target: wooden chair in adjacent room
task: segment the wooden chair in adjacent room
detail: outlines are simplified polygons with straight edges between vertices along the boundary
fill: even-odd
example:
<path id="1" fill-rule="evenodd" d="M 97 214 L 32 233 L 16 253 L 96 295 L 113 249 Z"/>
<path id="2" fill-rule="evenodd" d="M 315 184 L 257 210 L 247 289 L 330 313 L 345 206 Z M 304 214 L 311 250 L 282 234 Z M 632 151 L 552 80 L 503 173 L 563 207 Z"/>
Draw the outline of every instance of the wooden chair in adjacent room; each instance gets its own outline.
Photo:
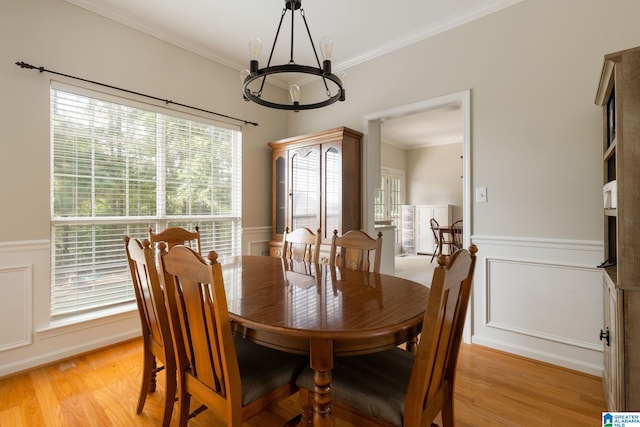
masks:
<path id="1" fill-rule="evenodd" d="M 443 238 L 443 233 L 437 220 L 431 217 L 430 222 L 430 227 L 432 231 L 435 247 L 430 262 L 432 262 L 436 255 L 441 255 L 444 251 L 444 247 L 448 246 L 449 250 L 448 251 L 449 254 L 453 252 L 453 246 L 454 242 L 451 238 L 447 239 Z"/>
<path id="2" fill-rule="evenodd" d="M 315 234 L 308 228 L 304 227 L 298 228 L 290 232 L 288 226 L 283 236 L 282 258 L 296 260 L 301 260 L 309 262 L 318 263 L 321 241 L 321 231 L 319 228 Z"/>
<path id="3" fill-rule="evenodd" d="M 185 427 L 190 416 L 194 416 L 204 409 L 211 410 L 221 425 L 237 427 L 278 399 L 286 397 L 296 392 L 295 378 L 309 362 L 307 356 L 286 353 L 262 346 L 232 335 L 231 323 L 228 310 L 221 265 L 217 261 L 218 255 L 214 251 L 208 254 L 208 264 L 197 252 L 185 246 L 179 245 L 166 252 L 160 252 L 160 266 L 169 310 L 170 322 L 176 353 L 178 377 L 178 426 Z M 200 408 L 189 414 L 191 397 L 204 405 Z"/>
<path id="4" fill-rule="evenodd" d="M 451 235 L 453 243 L 453 250 L 459 250 L 463 248 L 463 220 L 458 220 L 453 223 L 450 228 L 451 230 Z"/>
<path id="5" fill-rule="evenodd" d="M 202 253 L 201 248 L 201 239 L 198 225 L 196 226 L 195 231 L 191 231 L 178 227 L 169 227 L 158 233 L 154 233 L 153 228 L 149 227 L 148 232 L 149 240 L 154 246 L 159 242 L 165 242 L 167 245 L 169 250 L 176 245 L 186 245 L 191 247 L 200 254 Z"/>
<path id="6" fill-rule="evenodd" d="M 372 271 L 379 274 L 381 260 L 382 244 L 382 232 L 378 233 L 377 239 L 374 239 L 364 232 L 359 230 L 351 230 L 338 237 L 338 231 L 334 230 L 329 258 L 329 264 L 335 266 L 348 268 L 353 270 Z M 373 256 L 373 262 L 370 260 Z"/>
<path id="7" fill-rule="evenodd" d="M 169 427 L 176 395 L 176 364 L 168 317 L 165 304 L 163 292 L 161 288 L 153 251 L 148 240 L 143 241 L 125 236 L 125 247 L 142 327 L 143 349 L 144 356 L 142 381 L 137 406 L 137 414 L 142 412 L 148 393 L 154 392 L 156 388 L 156 373 L 164 368 L 166 377 L 166 388 L 162 427 Z M 157 365 L 157 360 L 161 362 L 161 366 Z"/>
<path id="8" fill-rule="evenodd" d="M 337 416 L 359 426 L 383 426 L 422 427 L 431 425 L 436 416 L 441 412 L 443 427 L 452 427 L 454 423 L 454 405 L 453 390 L 457 361 L 471 288 L 477 249 L 473 244 L 469 249 L 456 251 L 447 263 L 443 256 L 438 259 L 439 265 L 434 272 L 421 335 L 416 354 L 398 348 L 365 355 L 337 358 L 334 362 L 331 387 L 333 410 Z M 309 422 L 308 417 L 313 411 L 310 407 L 313 401 L 314 371 L 307 367 L 297 380 L 303 411 L 303 424 Z"/>

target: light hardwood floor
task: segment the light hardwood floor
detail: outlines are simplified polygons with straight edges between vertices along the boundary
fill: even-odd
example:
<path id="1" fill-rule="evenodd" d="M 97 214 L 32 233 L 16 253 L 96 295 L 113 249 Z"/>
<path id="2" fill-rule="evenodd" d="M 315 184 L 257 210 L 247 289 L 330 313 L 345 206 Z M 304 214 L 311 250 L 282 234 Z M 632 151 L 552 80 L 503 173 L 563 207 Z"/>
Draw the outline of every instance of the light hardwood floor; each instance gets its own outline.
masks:
<path id="1" fill-rule="evenodd" d="M 142 364 L 142 340 L 134 340 L 0 380 L 0 427 L 12 427 L 159 426 L 161 418 L 164 389 L 164 373 L 159 374 L 158 390 L 149 397 L 143 413 L 136 416 L 135 411 Z M 601 412 L 606 410 L 600 378 L 591 376 L 474 345 L 462 345 L 455 388 L 456 427 L 510 426 L 517 427 L 539 426 L 588 427 L 601 425 Z M 279 426 L 298 413 L 298 398 L 294 395 L 248 421 L 243 427 L 264 427 Z M 189 423 L 190 427 L 217 426 L 206 410 Z M 342 420 L 337 420 L 336 427 L 365 427 L 352 425 Z"/>

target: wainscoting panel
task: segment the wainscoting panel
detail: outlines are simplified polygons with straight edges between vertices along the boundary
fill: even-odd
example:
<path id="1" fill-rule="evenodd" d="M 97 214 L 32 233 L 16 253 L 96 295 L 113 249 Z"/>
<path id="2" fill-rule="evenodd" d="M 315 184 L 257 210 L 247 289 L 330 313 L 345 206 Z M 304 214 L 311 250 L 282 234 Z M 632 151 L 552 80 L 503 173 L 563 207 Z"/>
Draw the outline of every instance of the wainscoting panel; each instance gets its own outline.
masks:
<path id="1" fill-rule="evenodd" d="M 602 302 L 602 273 L 596 267 L 602 260 L 602 243 L 590 241 L 568 241 L 548 239 L 507 238 L 475 236 L 471 239 L 479 248 L 474 285 L 472 317 L 472 342 L 596 375 L 601 375 L 603 365 L 602 344 L 597 337 L 603 321 Z"/>
<path id="2" fill-rule="evenodd" d="M 601 313 L 601 290 L 599 286 L 587 286 L 593 275 L 592 269 L 559 265 L 495 259 L 487 259 L 487 278 L 486 325 L 495 328 L 595 350 L 599 350 L 601 345 L 593 331 L 601 327 L 601 320 L 594 316 L 586 317 L 575 315 L 582 312 Z M 530 306 L 536 307 L 536 310 L 521 310 Z"/>
<path id="3" fill-rule="evenodd" d="M 0 330 L 0 377 L 8 375 L 118 342 L 140 336 L 140 321 L 135 304 L 104 316 L 71 320 L 57 324 L 52 323 L 49 316 L 50 294 L 50 242 L 46 240 L 31 241 L 0 242 L 0 319 L 2 323 Z"/>
<path id="4" fill-rule="evenodd" d="M 0 328 L 0 352 L 6 350 L 30 344 L 32 339 L 32 265 L 24 265 L 26 266 L 6 267 L 0 268 L 0 310 L 2 322 L 2 328 Z"/>
<path id="5" fill-rule="evenodd" d="M 271 227 L 252 227 L 250 228 L 244 228 L 242 234 L 242 241 L 243 255 L 269 255 L 269 242 L 272 237 L 272 231 Z"/>

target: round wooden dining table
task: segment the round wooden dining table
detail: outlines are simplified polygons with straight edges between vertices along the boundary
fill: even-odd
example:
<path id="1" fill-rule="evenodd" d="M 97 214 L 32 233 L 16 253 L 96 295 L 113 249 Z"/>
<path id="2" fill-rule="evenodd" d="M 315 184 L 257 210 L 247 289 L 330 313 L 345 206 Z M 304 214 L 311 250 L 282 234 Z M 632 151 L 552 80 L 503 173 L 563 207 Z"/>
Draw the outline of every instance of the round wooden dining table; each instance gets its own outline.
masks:
<path id="1" fill-rule="evenodd" d="M 415 337 L 420 333 L 429 292 L 428 287 L 412 281 L 389 275 L 343 269 L 331 266 L 264 256 L 242 256 L 221 260 L 229 312 L 233 325 L 234 334 L 262 345 L 288 352 L 310 355 L 310 366 L 314 371 L 314 426 L 334 426 L 334 418 L 331 412 L 331 373 L 334 358 L 382 351 L 406 342 L 415 342 Z"/>

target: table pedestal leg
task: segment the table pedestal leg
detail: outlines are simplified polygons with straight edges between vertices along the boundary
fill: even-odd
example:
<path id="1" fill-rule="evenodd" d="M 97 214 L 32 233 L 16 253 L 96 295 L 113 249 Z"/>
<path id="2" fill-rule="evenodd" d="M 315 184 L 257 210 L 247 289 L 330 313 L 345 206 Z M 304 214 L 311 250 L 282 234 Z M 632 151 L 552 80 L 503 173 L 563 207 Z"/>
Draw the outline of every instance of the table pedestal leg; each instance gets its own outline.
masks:
<path id="1" fill-rule="evenodd" d="M 417 336 L 415 336 L 406 342 L 406 350 L 414 354 L 418 353 L 417 352 L 418 343 L 419 341 Z"/>
<path id="2" fill-rule="evenodd" d="M 331 409 L 331 370 L 333 366 L 333 342 L 330 340 L 311 340 L 310 347 L 310 365 L 314 372 L 314 390 L 313 409 L 314 407 L 313 422 L 314 426 L 330 427 L 334 426 L 334 418 Z"/>

